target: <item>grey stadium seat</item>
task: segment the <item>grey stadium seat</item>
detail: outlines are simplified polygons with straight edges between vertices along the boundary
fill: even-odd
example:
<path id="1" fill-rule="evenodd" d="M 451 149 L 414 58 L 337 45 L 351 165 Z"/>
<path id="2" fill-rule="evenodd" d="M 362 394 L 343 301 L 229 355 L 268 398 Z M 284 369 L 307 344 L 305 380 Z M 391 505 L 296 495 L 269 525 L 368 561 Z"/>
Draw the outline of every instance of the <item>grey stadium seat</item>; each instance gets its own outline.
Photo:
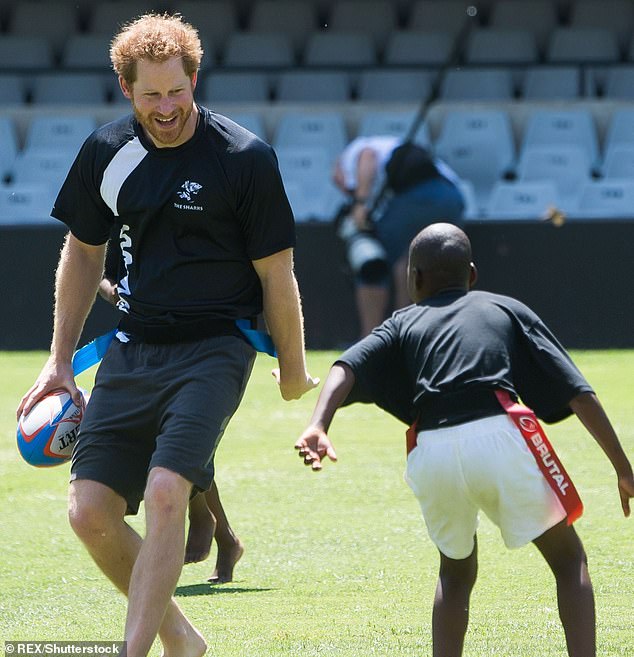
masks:
<path id="1" fill-rule="evenodd" d="M 47 39 L 54 47 L 58 53 L 68 38 L 79 31 L 79 19 L 78 12 L 74 3 L 62 2 L 45 2 L 29 0 L 22 0 L 14 4 L 13 10 L 10 16 L 8 32 L 13 35 L 38 37 Z"/>
<path id="2" fill-rule="evenodd" d="M 527 64 L 536 63 L 539 59 L 539 53 L 535 36 L 529 30 L 502 28 L 484 28 L 470 31 L 464 55 L 465 63 L 478 65 L 487 64 Z"/>
<path id="3" fill-rule="evenodd" d="M 634 26 L 634 7 L 631 0 L 578 0 L 570 5 L 570 26 L 577 27 L 604 28 L 609 30 L 617 35 L 621 47 L 625 47 Z"/>
<path id="4" fill-rule="evenodd" d="M 223 60 L 224 67 L 240 67 L 259 68 L 268 67 L 272 68 L 281 67 L 290 67 L 294 65 L 295 59 L 294 49 L 290 37 L 281 33 L 242 33 L 238 32 L 230 35 L 227 40 Z"/>
<path id="5" fill-rule="evenodd" d="M 250 72 L 214 71 L 207 74 L 197 89 L 202 95 L 203 101 L 211 103 L 222 102 L 267 102 L 270 97 L 270 83 L 268 74 L 261 72 Z"/>
<path id="6" fill-rule="evenodd" d="M 184 18 L 198 29 L 201 39 L 206 39 L 209 44 L 224 49 L 227 37 L 238 29 L 238 20 L 236 3 L 226 0 L 207 0 L 203 3 L 198 0 L 184 0 L 177 3 L 172 3 L 174 9 L 178 10 Z M 214 53 L 206 50 L 205 58 L 212 62 Z"/>
<path id="7" fill-rule="evenodd" d="M 384 102 L 392 102 L 396 101 L 409 102 L 422 102 L 430 97 L 432 93 L 432 76 L 430 72 L 418 70 L 374 69 L 363 71 L 359 77 L 357 93 L 359 101 Z"/>
<path id="8" fill-rule="evenodd" d="M 464 0 L 418 0 L 412 5 L 407 28 L 414 30 L 445 31 L 456 34 L 470 22 L 477 25 L 477 16 L 471 16 L 467 13 L 468 7 L 475 4 Z"/>
<path id="9" fill-rule="evenodd" d="M 69 37 L 62 51 L 61 60 L 62 66 L 66 68 L 79 69 L 101 69 L 105 71 L 111 71 L 111 63 L 109 55 L 111 37 L 99 34 L 77 34 Z"/>
<path id="10" fill-rule="evenodd" d="M 350 81 L 348 73 L 339 71 L 319 71 L 302 69 L 300 70 L 286 71 L 279 74 L 277 78 L 277 86 L 276 100 L 283 102 L 346 102 L 350 100 L 351 92 Z"/>
<path id="11" fill-rule="evenodd" d="M 574 145 L 584 149 L 587 153 L 592 166 L 598 166 L 599 158 L 599 149 L 597 132 L 593 117 L 589 110 L 583 109 L 546 109 L 544 110 L 537 110 L 530 114 L 525 127 L 522 145 L 522 149 L 533 146 L 543 146 Z"/>
<path id="12" fill-rule="evenodd" d="M 90 16 L 88 22 L 88 32 L 95 34 L 104 34 L 112 37 L 125 24 L 145 13 L 162 7 L 151 0 L 127 0 L 124 2 L 100 2 L 91 7 Z"/>
<path id="13" fill-rule="evenodd" d="M 13 120 L 7 117 L 0 117 L 0 182 L 12 174 L 14 163 L 18 150 L 17 134 Z"/>
<path id="14" fill-rule="evenodd" d="M 352 32 L 314 32 L 308 37 L 304 52 L 303 61 L 306 66 L 371 67 L 377 65 L 377 54 L 372 37 L 367 34 Z"/>
<path id="15" fill-rule="evenodd" d="M 439 32 L 417 30 L 415 31 L 398 31 L 392 32 L 387 41 L 384 56 L 384 60 L 387 65 L 395 65 L 441 66 L 449 61 L 453 47 L 454 38 L 450 32 Z"/>
<path id="16" fill-rule="evenodd" d="M 308 35 L 318 27 L 316 5 L 310 0 L 256 0 L 250 13 L 248 29 L 253 32 L 265 33 L 269 32 L 281 32 L 290 36 L 296 49 L 301 49 Z"/>
<path id="17" fill-rule="evenodd" d="M 486 209 L 490 193 L 494 184 L 514 169 L 516 154 L 513 132 L 509 115 L 501 110 L 452 110 L 447 112 L 441 127 L 441 132 L 435 144 L 436 153 L 452 167 L 460 177 L 472 182 L 478 207 L 481 211 Z"/>
<path id="18" fill-rule="evenodd" d="M 66 150 L 48 150 L 26 149 L 18 154 L 15 161 L 13 182 L 18 183 L 45 183 L 50 185 L 53 193 L 57 193 L 65 179 L 76 155 L 74 151 Z"/>
<path id="19" fill-rule="evenodd" d="M 628 108 L 623 108 L 615 111 L 611 116 L 606 134 L 604 148 L 605 152 L 614 147 L 621 146 L 634 145 L 634 109 Z"/>
<path id="20" fill-rule="evenodd" d="M 486 213 L 487 219 L 504 220 L 538 220 L 544 218 L 549 208 L 558 207 L 558 195 L 556 186 L 552 181 L 544 180 L 545 181 L 522 182 L 512 182 L 500 181 L 495 184 L 492 190 Z"/>
<path id="21" fill-rule="evenodd" d="M 105 75 L 100 73 L 79 73 L 64 72 L 60 73 L 49 73 L 36 76 L 33 80 L 31 90 L 33 104 L 64 105 L 90 104 L 99 105 L 105 103 L 107 98 L 107 87 Z"/>
<path id="22" fill-rule="evenodd" d="M 54 116 L 37 116 L 32 118 L 27 129 L 25 148 L 67 150 L 77 152 L 86 138 L 96 127 L 96 120 L 91 116 L 84 115 L 80 116 L 56 115 Z"/>
<path id="23" fill-rule="evenodd" d="M 567 27 L 563 28 L 557 28 L 551 33 L 546 52 L 546 61 L 553 63 L 584 63 L 601 62 L 605 63 L 616 62 L 620 59 L 619 47 L 616 35 L 611 31 L 600 28 L 580 28 Z"/>
<path id="24" fill-rule="evenodd" d="M 447 71 L 440 85 L 440 98 L 449 101 L 496 100 L 511 100 L 514 95 L 514 87 L 513 76 L 510 70 L 505 68 L 469 68 L 467 69 L 454 69 Z"/>
<path id="25" fill-rule="evenodd" d="M 623 179 L 612 178 L 604 180 L 586 182 L 581 189 L 579 205 L 575 215 L 580 218 L 602 219 L 615 218 L 631 219 L 634 205 L 634 182 L 631 178 Z"/>
<path id="26" fill-rule="evenodd" d="M 227 111 L 226 114 L 229 118 L 265 141 L 269 142 L 264 122 L 260 114 L 255 112 L 235 112 Z"/>
<path id="27" fill-rule="evenodd" d="M 357 31 L 370 35 L 378 46 L 382 47 L 390 33 L 397 27 L 396 14 L 394 4 L 388 0 L 339 0 L 330 7 L 329 26 L 331 30 L 346 32 Z"/>
<path id="28" fill-rule="evenodd" d="M 604 91 L 604 97 L 608 99 L 615 99 L 631 101 L 634 100 L 634 66 L 623 66 L 621 67 L 612 67 L 607 70 L 606 75 Z"/>
<path id="29" fill-rule="evenodd" d="M 403 139 L 408 137 L 414 121 L 417 115 L 417 111 L 401 110 L 378 110 L 365 112 L 360 121 L 356 136 L 390 135 L 399 137 Z M 413 140 L 424 146 L 430 146 L 431 140 L 427 123 L 423 121 L 417 129 Z"/>
<path id="30" fill-rule="evenodd" d="M 489 24 L 492 28 L 521 29 L 530 31 L 535 37 L 540 50 L 545 47 L 549 34 L 557 25 L 557 13 L 555 3 L 550 0 L 505 0 L 501 2 L 495 2 L 491 10 Z"/>
<path id="31" fill-rule="evenodd" d="M 35 69 L 39 70 L 53 68 L 54 64 L 54 55 L 52 45 L 48 40 L 42 37 L 35 37 L 1 34 L 0 39 L 0 69 L 15 70 Z"/>
<path id="32" fill-rule="evenodd" d="M 308 146 L 325 147 L 328 151 L 332 164 L 345 147 L 348 140 L 344 118 L 341 113 L 330 111 L 322 112 L 287 112 L 280 117 L 275 132 L 273 143 L 275 148 L 283 146 Z"/>
<path id="33" fill-rule="evenodd" d="M 538 66 L 525 69 L 521 85 L 521 96 L 527 100 L 541 100 L 545 101 L 562 100 L 575 100 L 581 96 L 581 75 L 578 67 L 570 66 Z"/>
<path id="34" fill-rule="evenodd" d="M 580 189 L 585 183 L 590 181 L 591 163 L 586 150 L 578 145 L 549 145 L 531 146 L 522 150 L 517 167 L 518 180 L 523 181 L 553 181 L 557 187 L 561 209 L 567 212 L 573 212 L 578 209 Z"/>
<path id="35" fill-rule="evenodd" d="M 55 197 L 49 184 L 25 183 L 21 184 L 0 185 L 0 225 L 21 225 L 33 223 L 40 223 L 53 224 L 57 222 L 49 216 Z"/>
<path id="36" fill-rule="evenodd" d="M 19 75 L 0 73 L 0 105 L 22 105 L 26 100 L 26 86 L 23 77 Z"/>
<path id="37" fill-rule="evenodd" d="M 602 165 L 602 174 L 606 179 L 613 178 L 626 178 L 634 181 L 634 141 L 627 144 L 619 144 L 608 146 L 606 150 Z"/>

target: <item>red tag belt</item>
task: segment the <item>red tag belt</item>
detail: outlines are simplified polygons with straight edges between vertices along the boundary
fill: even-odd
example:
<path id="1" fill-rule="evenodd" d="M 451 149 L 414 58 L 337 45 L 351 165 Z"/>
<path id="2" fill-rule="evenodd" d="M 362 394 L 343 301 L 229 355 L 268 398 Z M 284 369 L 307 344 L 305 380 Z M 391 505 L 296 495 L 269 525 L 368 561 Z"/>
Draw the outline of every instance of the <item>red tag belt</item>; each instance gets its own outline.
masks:
<path id="1" fill-rule="evenodd" d="M 567 524 L 570 525 L 583 514 L 583 504 L 573 483 L 558 457 L 533 411 L 527 407 L 513 401 L 508 392 L 501 390 L 494 391 L 498 400 L 525 439 L 526 443 L 543 475 L 561 503 L 567 515 Z M 415 421 L 408 429 L 406 433 L 407 454 L 416 446 L 417 434 L 416 426 L 419 421 Z"/>

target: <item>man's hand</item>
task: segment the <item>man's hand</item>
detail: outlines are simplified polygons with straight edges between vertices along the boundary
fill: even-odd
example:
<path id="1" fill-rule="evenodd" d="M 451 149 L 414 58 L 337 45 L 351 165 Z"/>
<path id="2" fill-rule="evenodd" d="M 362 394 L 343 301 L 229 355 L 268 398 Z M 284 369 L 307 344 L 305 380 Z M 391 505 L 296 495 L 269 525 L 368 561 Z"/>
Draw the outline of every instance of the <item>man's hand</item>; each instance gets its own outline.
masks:
<path id="1" fill-rule="evenodd" d="M 271 372 L 279 387 L 282 398 L 286 401 L 294 400 L 298 399 L 307 392 L 317 387 L 320 383 L 320 379 L 311 377 L 306 371 L 303 378 L 293 382 L 289 382 L 283 379 L 279 368 L 275 368 Z"/>
<path id="2" fill-rule="evenodd" d="M 50 356 L 33 386 L 29 389 L 22 399 L 20 404 L 17 409 L 16 413 L 18 420 L 22 414 L 28 414 L 37 401 L 55 390 L 63 389 L 69 392 L 77 406 L 81 406 L 82 402 L 82 396 L 75 383 L 71 363 L 58 363 Z"/>
<path id="3" fill-rule="evenodd" d="M 626 476 L 622 476 L 618 478 L 618 486 L 623 512 L 626 518 L 630 516 L 630 499 L 634 497 L 634 477 L 631 473 Z"/>
<path id="4" fill-rule="evenodd" d="M 336 462 L 337 457 L 333 446 L 325 431 L 313 426 L 309 426 L 303 433 L 295 444 L 295 449 L 297 449 L 300 457 L 303 459 L 305 465 L 310 465 L 313 471 L 318 471 L 322 469 L 322 459 L 327 456 L 331 461 Z"/>

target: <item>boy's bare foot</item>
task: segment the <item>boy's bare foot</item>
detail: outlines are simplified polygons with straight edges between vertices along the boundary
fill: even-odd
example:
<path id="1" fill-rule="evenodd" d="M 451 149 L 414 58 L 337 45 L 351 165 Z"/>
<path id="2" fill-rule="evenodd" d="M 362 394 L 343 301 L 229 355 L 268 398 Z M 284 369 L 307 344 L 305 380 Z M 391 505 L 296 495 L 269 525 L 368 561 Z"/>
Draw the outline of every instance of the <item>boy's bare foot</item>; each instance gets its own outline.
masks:
<path id="1" fill-rule="evenodd" d="M 207 581 L 213 584 L 219 584 L 231 582 L 233 578 L 233 571 L 235 566 L 244 552 L 244 546 L 240 540 L 236 537 L 234 542 L 227 546 L 222 546 L 218 543 L 218 552 L 217 556 L 216 567 L 212 575 Z"/>

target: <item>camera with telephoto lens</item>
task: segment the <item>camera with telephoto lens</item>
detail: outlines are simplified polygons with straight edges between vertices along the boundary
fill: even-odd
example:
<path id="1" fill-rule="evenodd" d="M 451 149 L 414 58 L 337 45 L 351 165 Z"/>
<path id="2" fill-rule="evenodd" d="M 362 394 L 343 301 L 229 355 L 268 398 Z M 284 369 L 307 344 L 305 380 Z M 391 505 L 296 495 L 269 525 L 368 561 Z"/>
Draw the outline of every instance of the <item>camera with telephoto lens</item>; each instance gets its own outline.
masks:
<path id="1" fill-rule="evenodd" d="M 350 206 L 346 206 L 337 219 L 337 235 L 345 242 L 348 262 L 355 276 L 362 282 L 368 284 L 380 284 L 389 273 L 389 267 L 385 250 L 382 244 L 376 237 L 372 229 L 359 229 L 350 213 Z"/>

